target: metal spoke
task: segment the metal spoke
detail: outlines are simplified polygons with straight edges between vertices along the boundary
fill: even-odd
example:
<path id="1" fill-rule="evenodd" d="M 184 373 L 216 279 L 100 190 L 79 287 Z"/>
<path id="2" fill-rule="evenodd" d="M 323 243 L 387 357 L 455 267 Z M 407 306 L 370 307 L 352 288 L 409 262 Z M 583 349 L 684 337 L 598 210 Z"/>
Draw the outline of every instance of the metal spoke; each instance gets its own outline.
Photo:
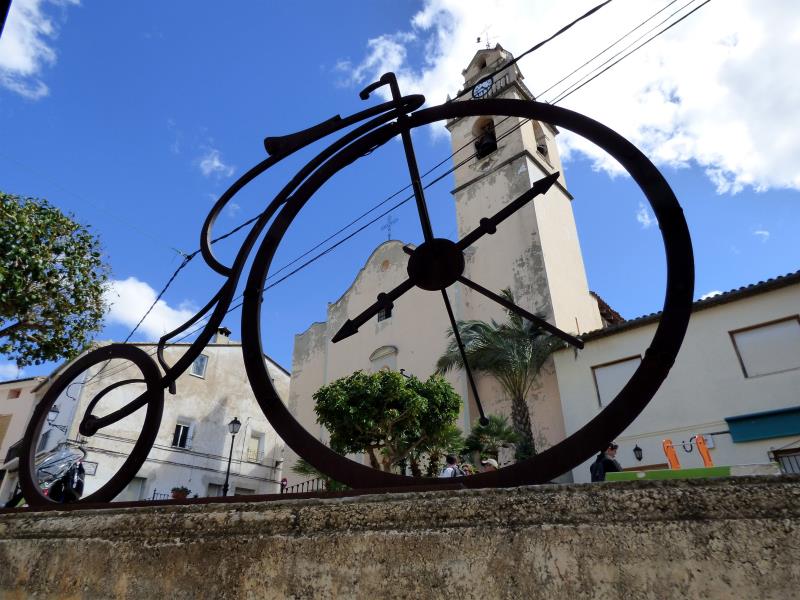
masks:
<path id="1" fill-rule="evenodd" d="M 481 218 L 479 227 L 469 233 L 456 244 L 459 249 L 463 251 L 484 235 L 495 233 L 497 225 L 512 215 L 538 195 L 547 192 L 557 179 L 560 172 L 556 172 L 535 182 L 531 188 L 516 199 L 507 205 L 490 218 Z"/>
<path id="2" fill-rule="evenodd" d="M 407 127 L 403 126 L 408 117 L 402 117 L 397 120 L 401 130 L 401 136 L 414 194 L 425 241 L 429 242 L 434 239 L 433 232 L 421 182 L 410 133 Z"/>
<path id="3" fill-rule="evenodd" d="M 474 379 L 473 374 L 468 362 L 466 352 L 446 290 L 441 291 L 450 322 L 454 337 L 457 343 L 468 379 L 480 416 L 480 422 L 483 426 L 488 424 L 488 420 L 484 413 L 482 405 Z"/>
<path id="4" fill-rule="evenodd" d="M 407 279 L 402 283 L 389 292 L 379 294 L 375 303 L 373 304 L 353 319 L 348 319 L 330 341 L 336 343 L 351 336 L 357 332 L 360 326 L 364 324 L 382 309 L 392 307 L 394 301 L 415 286 L 411 279 Z"/>
<path id="5" fill-rule="evenodd" d="M 538 326 L 575 347 L 582 349 L 585 343 L 582 340 L 563 331 L 548 322 L 511 302 L 499 295 L 468 279 L 462 275 L 457 279 L 462 283 L 522 317 L 529 320 Z"/>

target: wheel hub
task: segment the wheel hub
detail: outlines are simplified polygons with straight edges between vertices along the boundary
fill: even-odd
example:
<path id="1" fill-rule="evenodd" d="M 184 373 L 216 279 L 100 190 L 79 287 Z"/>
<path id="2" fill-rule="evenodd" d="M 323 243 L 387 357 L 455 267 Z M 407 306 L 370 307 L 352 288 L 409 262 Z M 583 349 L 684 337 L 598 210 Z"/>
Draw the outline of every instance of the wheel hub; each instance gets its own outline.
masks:
<path id="1" fill-rule="evenodd" d="M 422 244 L 413 251 L 409 259 L 407 270 L 409 276 L 414 284 L 421 289 L 432 291 L 445 289 L 454 283 L 463 272 L 465 267 L 465 260 L 462 252 L 451 239 L 437 238 Z"/>

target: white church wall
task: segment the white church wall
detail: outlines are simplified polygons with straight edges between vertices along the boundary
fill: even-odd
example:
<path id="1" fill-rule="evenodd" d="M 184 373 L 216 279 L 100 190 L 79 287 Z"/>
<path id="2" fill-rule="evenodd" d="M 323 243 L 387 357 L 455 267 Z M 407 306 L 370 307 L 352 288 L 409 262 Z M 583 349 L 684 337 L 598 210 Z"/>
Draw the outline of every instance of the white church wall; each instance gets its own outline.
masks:
<path id="1" fill-rule="evenodd" d="M 676 443 L 689 440 L 694 435 L 729 430 L 725 417 L 799 406 L 797 391 L 800 387 L 800 369 L 787 370 L 757 377 L 745 377 L 729 332 L 795 316 L 800 305 L 800 285 L 795 284 L 694 311 L 692 315 L 685 340 L 669 376 L 650 403 L 636 420 L 617 440 L 620 446 L 618 456 L 624 468 L 666 463 L 661 440 L 668 438 Z M 655 331 L 655 323 L 588 340 L 585 348 L 576 354 L 570 349 L 559 351 L 555 358 L 567 435 L 571 434 L 600 412 L 601 408 L 592 368 L 621 359 L 642 356 Z M 735 443 L 727 433 L 713 436 L 712 458 L 717 466 L 769 462 L 769 451 L 797 442 L 797 436 Z M 685 452 L 678 446 L 678 456 L 682 466 L 703 466 L 697 452 Z M 572 471 L 576 481 L 589 481 L 589 461 Z M 643 449 L 643 460 L 638 464 L 631 452 L 636 444 Z"/>

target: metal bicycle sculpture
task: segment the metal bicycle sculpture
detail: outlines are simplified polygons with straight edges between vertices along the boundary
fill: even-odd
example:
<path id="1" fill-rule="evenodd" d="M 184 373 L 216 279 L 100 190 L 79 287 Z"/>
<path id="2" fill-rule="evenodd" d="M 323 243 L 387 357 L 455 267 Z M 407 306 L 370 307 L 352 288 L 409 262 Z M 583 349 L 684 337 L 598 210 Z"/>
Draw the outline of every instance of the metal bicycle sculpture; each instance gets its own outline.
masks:
<path id="1" fill-rule="evenodd" d="M 281 400 L 268 373 L 261 342 L 262 291 L 274 254 L 292 221 L 317 190 L 337 172 L 397 136 L 401 138 L 425 242 L 409 252 L 408 278 L 400 285 L 379 295 L 376 302 L 357 316 L 352 316 L 332 339 L 334 343 L 356 333 L 359 327 L 415 287 L 441 293 L 453 331 L 458 332 L 446 288 L 458 281 L 501 303 L 503 298 L 464 277 L 464 250 L 484 235 L 491 235 L 502 222 L 551 186 L 559 174 L 547 176 L 495 214 L 479 220 L 473 231 L 457 241 L 434 237 L 411 140 L 411 131 L 438 121 L 489 115 L 541 121 L 573 131 L 604 149 L 624 167 L 645 194 L 660 225 L 666 254 L 667 280 L 665 300 L 658 328 L 637 370 L 616 397 L 595 418 L 560 443 L 524 461 L 496 471 L 456 479 L 468 487 L 512 486 L 547 482 L 590 458 L 601 446 L 621 433 L 648 404 L 666 377 L 680 348 L 689 320 L 693 291 L 693 258 L 689 233 L 680 205 L 665 179 L 651 162 L 626 139 L 594 120 L 566 109 L 532 101 L 505 99 L 458 101 L 420 110 L 425 98 L 420 95 L 401 96 L 395 75 L 388 73 L 359 93 L 364 101 L 379 87 L 389 85 L 393 99 L 344 118 L 337 116 L 298 133 L 264 140 L 269 157 L 245 173 L 220 197 L 205 220 L 201 233 L 201 254 L 210 268 L 228 279 L 201 311 L 180 327 L 160 338 L 157 354 L 159 366 L 140 347 L 113 343 L 90 352 L 75 361 L 54 381 L 35 410 L 25 435 L 19 476 L 26 499 L 32 507 L 52 503 L 39 488 L 35 476 L 36 446 L 51 407 L 74 379 L 104 361 L 121 358 L 138 368 L 141 376 L 112 383 L 90 400 L 77 428 L 82 436 L 91 436 L 144 408 L 145 414 L 138 439 L 123 465 L 102 487 L 79 502 L 108 502 L 118 495 L 141 467 L 155 441 L 161 419 L 165 389 L 175 392 L 175 380 L 186 371 L 209 342 L 229 308 L 246 263 L 260 236 L 267 230 L 254 255 L 245 286 L 241 326 L 244 364 L 255 398 L 277 433 L 296 453 L 327 475 L 354 488 L 429 486 L 431 480 L 375 470 L 335 453 L 303 428 Z M 240 190 L 279 161 L 314 142 L 352 125 L 357 125 L 306 164 L 277 195 L 252 226 L 230 266 L 221 263 L 211 250 L 211 229 L 221 210 Z M 92 413 L 100 400 L 114 389 L 130 384 L 145 385 L 147 389 L 126 405 L 102 417 Z M 210 313 L 206 324 L 184 354 L 171 366 L 163 358 L 166 344 Z M 583 342 L 507 301 L 504 305 L 578 348 Z M 468 366 L 467 373 L 482 419 L 484 415 Z"/>

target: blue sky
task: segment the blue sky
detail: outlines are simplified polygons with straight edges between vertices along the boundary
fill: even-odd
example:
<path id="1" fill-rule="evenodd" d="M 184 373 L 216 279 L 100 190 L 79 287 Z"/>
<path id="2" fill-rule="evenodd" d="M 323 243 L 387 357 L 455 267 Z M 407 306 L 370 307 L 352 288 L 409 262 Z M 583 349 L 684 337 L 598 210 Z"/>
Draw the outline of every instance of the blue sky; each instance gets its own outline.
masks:
<path id="1" fill-rule="evenodd" d="M 479 36 L 519 54 L 592 6 L 593 2 L 512 2 L 429 0 L 419 2 L 121 3 L 14 0 L 0 48 L 0 190 L 48 199 L 99 233 L 115 282 L 114 305 L 99 339 L 122 340 L 181 261 L 174 248 L 189 253 L 197 248 L 200 227 L 215 198 L 243 172 L 264 158 L 263 137 L 300 130 L 337 113 L 348 114 L 368 105 L 357 98 L 358 91 L 386 70 L 396 70 L 406 92 L 423 92 L 433 105 L 456 93 Z M 800 269 L 796 233 L 800 225 L 800 142 L 794 130 L 800 111 L 800 87 L 791 61 L 798 51 L 800 11 L 792 2 L 714 1 L 637 53 L 559 104 L 602 120 L 628 137 L 659 164 L 685 209 L 696 252 L 696 295 L 727 290 Z M 636 187 L 596 150 L 565 133 L 559 137 L 591 287 L 627 318 L 659 310 L 663 297 L 663 253 L 658 230 Z M 336 300 L 386 232 L 376 223 L 298 275 L 267 293 L 265 325 L 272 333 L 266 349 L 280 362 L 290 368 L 292 335 L 324 317 L 326 302 Z M 408 184 L 398 145 L 390 145 L 332 181 L 292 227 L 275 263 L 284 265 L 371 206 Z M 528 87 L 537 94 L 669 2 L 618 0 L 521 63 Z M 179 324 L 212 295 L 222 281 L 198 257 L 183 271 L 135 340 L 154 340 L 165 325 Z M 249 189 L 219 219 L 216 231 L 222 233 L 257 213 L 299 164 L 292 162 Z M 451 236 L 456 232 L 447 180 L 431 190 L 429 198 L 437 234 Z M 449 155 L 449 143 L 440 131 L 426 131 L 415 139 L 422 170 Z M 422 237 L 412 205 L 397 210 L 391 237 L 417 243 Z M 18 375 L 10 363 L 0 360 L 0 379 Z M 27 368 L 22 375 L 46 374 L 53 365 Z M 221 254 L 230 257 L 240 236 L 221 246 Z M 225 323 L 239 336 L 238 310 Z M 556 100 L 558 88 L 540 97 Z M 687 3 L 679 1 L 661 17 Z"/>

